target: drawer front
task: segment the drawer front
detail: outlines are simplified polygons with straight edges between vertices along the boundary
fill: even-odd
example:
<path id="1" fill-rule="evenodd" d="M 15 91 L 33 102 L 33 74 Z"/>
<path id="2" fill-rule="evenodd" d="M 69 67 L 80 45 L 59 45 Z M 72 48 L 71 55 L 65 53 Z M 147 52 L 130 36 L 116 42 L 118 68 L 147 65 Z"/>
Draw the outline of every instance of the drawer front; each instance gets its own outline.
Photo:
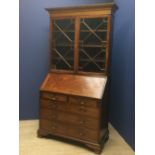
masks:
<path id="1" fill-rule="evenodd" d="M 40 118 L 44 119 L 55 120 L 53 121 L 68 123 L 80 126 L 80 127 L 84 127 L 90 129 L 97 130 L 99 127 L 99 120 L 80 115 L 72 114 L 60 111 L 55 111 L 50 109 L 42 108 L 40 112 Z"/>
<path id="2" fill-rule="evenodd" d="M 59 101 L 66 102 L 67 100 L 67 96 L 59 94 L 49 93 L 42 93 L 41 95 L 41 99 L 42 98 L 48 99 L 54 101 Z"/>
<path id="3" fill-rule="evenodd" d="M 48 133 L 55 134 L 59 134 L 66 135 L 66 133 L 67 129 L 65 125 L 59 123 L 54 121 L 44 119 L 40 119 L 40 128 L 43 129 L 47 130 L 50 132 Z"/>
<path id="4" fill-rule="evenodd" d="M 99 120 L 95 119 L 80 115 L 72 114 L 62 113 L 57 117 L 61 118 L 58 120 L 62 121 L 61 120 L 68 123 L 81 127 L 86 127 L 84 128 L 96 130 L 99 129 Z"/>
<path id="5" fill-rule="evenodd" d="M 91 107 L 94 108 L 98 108 L 98 104 L 97 100 L 85 98 L 83 97 L 84 98 L 80 97 L 69 97 L 69 103 L 74 105 L 77 106 L 84 106 L 88 108 L 90 107 L 91 109 Z"/>
<path id="6" fill-rule="evenodd" d="M 71 137 L 77 138 L 83 140 L 94 142 L 97 142 L 98 140 L 98 133 L 97 132 L 92 130 L 88 130 L 84 128 L 81 128 L 77 126 L 72 127 L 71 125 L 70 127 L 68 127 L 67 131 L 67 135 Z"/>
<path id="7" fill-rule="evenodd" d="M 99 118 L 99 109 L 97 108 L 90 108 L 83 106 L 77 106 L 72 105 L 68 106 L 68 111 L 69 111 L 76 114 L 80 115 L 84 115 L 84 116 L 96 118 L 96 119 Z"/>
<path id="8" fill-rule="evenodd" d="M 67 111 L 65 112 L 71 113 L 69 112 L 74 113 L 80 115 L 82 115 L 95 118 L 99 118 L 99 108 L 97 107 L 91 107 L 84 105 L 80 105 L 69 102 L 68 103 L 66 102 L 50 101 L 52 100 L 41 99 L 40 101 L 41 109 L 44 108 L 46 108 L 56 110 Z"/>
<path id="9" fill-rule="evenodd" d="M 52 117 L 56 120 L 62 122 L 71 124 L 76 125 L 90 129 L 92 129 L 97 130 L 99 127 L 99 121 L 95 119 L 87 117 L 80 115 L 72 114 L 64 112 L 60 112 L 60 111 L 56 113 L 53 112 Z"/>
<path id="10" fill-rule="evenodd" d="M 46 108 L 58 110 L 66 110 L 66 107 L 67 103 L 65 102 L 52 101 L 52 100 L 41 99 L 40 102 L 41 108 Z"/>
<path id="11" fill-rule="evenodd" d="M 97 118 L 99 118 L 99 102 L 98 104 L 97 100 L 90 99 L 77 97 L 69 97 L 68 108 L 68 110 L 74 113 L 80 114 L 83 115 L 92 117 Z"/>
<path id="12" fill-rule="evenodd" d="M 68 124 L 60 123 L 57 122 L 44 119 L 40 119 L 40 129 L 46 130 L 51 134 L 58 134 L 67 136 L 83 140 L 87 141 L 96 142 L 98 141 L 98 133 L 97 131 L 89 130 L 85 128 L 77 126 L 73 126 Z"/>
<path id="13" fill-rule="evenodd" d="M 40 111 L 40 118 L 42 119 L 46 119 L 56 122 L 60 120 L 61 120 L 62 117 L 61 112 L 56 111 L 51 109 L 42 108 Z"/>

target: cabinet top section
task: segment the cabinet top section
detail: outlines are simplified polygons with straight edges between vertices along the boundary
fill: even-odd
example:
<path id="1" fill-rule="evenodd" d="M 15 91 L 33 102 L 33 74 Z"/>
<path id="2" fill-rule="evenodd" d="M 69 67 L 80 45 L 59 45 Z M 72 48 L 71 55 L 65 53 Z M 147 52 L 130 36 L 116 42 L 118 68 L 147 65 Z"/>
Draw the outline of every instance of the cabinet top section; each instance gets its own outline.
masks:
<path id="1" fill-rule="evenodd" d="M 113 12 L 116 8 L 116 6 L 114 2 L 112 1 L 114 0 L 104 0 L 104 3 L 100 3 L 93 5 L 86 5 L 78 6 L 62 7 L 57 7 L 45 8 L 45 10 L 46 10 L 51 14 L 59 12 L 64 12 L 64 11 L 68 12 L 72 11 L 70 12 L 85 11 L 98 10 L 109 9 L 111 12 L 112 14 L 112 10 Z"/>
<path id="2" fill-rule="evenodd" d="M 46 78 L 40 89 L 41 91 L 45 91 L 49 92 L 58 93 L 69 95 L 73 95 L 85 97 L 88 97 L 96 99 L 101 99 L 106 85 L 107 80 L 107 76 L 101 77 L 87 76 L 71 74 L 57 73 L 49 73 Z"/>

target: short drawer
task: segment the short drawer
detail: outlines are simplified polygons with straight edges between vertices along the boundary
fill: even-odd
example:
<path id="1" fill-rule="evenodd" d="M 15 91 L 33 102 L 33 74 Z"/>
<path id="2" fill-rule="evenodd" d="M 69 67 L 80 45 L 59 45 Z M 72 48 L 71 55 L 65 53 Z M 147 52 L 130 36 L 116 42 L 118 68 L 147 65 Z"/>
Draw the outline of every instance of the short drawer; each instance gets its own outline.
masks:
<path id="1" fill-rule="evenodd" d="M 61 101 L 66 102 L 67 100 L 67 96 L 60 94 L 51 93 L 47 93 L 43 92 L 42 94 L 41 92 L 41 98 L 50 99 L 48 100 L 57 101 Z"/>
<path id="2" fill-rule="evenodd" d="M 98 104 L 97 100 L 85 98 L 83 97 L 71 97 L 70 95 L 69 99 L 69 103 L 73 105 L 80 106 L 84 106 L 89 108 L 90 107 L 94 108 L 98 108 L 99 104 Z"/>
<path id="3" fill-rule="evenodd" d="M 67 135 L 71 137 L 77 138 L 83 140 L 93 142 L 97 142 L 98 140 L 98 132 L 96 131 L 90 130 L 84 129 L 86 128 L 81 128 L 77 126 L 72 127 L 74 126 L 69 126 L 67 130 Z"/>
<path id="4" fill-rule="evenodd" d="M 58 110 L 65 110 L 66 108 L 66 104 L 68 103 L 64 102 L 54 101 L 53 100 L 45 99 L 40 99 L 40 104 L 41 108 L 46 108 Z"/>

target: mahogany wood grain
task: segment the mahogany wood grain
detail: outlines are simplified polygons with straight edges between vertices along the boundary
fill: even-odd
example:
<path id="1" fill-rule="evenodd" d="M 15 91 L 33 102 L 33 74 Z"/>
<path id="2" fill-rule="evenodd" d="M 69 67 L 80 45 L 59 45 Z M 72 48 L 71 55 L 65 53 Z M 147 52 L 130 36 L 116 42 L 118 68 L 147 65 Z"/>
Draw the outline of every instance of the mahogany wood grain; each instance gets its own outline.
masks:
<path id="1" fill-rule="evenodd" d="M 67 103 L 65 102 L 61 102 L 48 100 L 41 98 L 40 101 L 40 107 L 43 108 L 47 108 L 59 110 L 63 110 L 66 111 L 67 107 Z"/>
<path id="2" fill-rule="evenodd" d="M 40 90 L 43 91 L 60 93 L 64 94 L 80 96 L 89 97 L 97 99 L 102 99 L 102 96 L 105 88 L 106 80 L 107 82 L 107 77 L 93 77 L 78 75 L 68 74 L 50 73 L 49 73 L 46 78 L 45 80 L 47 81 L 46 84 L 42 85 Z"/>
<path id="3" fill-rule="evenodd" d="M 85 129 L 87 128 L 83 128 L 78 126 L 73 126 L 75 127 L 71 127 L 67 128 L 68 132 L 67 131 L 68 134 L 66 135 L 73 137 L 78 138 L 82 140 L 86 140 L 92 142 L 98 142 L 98 138 L 99 138 L 96 132 L 96 131 Z"/>
<path id="4" fill-rule="evenodd" d="M 74 125 L 74 126 L 70 124 L 63 123 L 51 121 L 47 119 L 40 119 L 40 129 L 44 129 L 50 133 L 53 134 L 61 134 L 66 135 L 70 137 L 73 137 L 92 142 L 98 142 L 98 138 L 99 138 L 96 132 L 94 131 L 96 130 L 89 130 L 85 128 Z"/>
<path id="5" fill-rule="evenodd" d="M 96 100 L 86 98 L 78 97 L 74 97 L 70 96 L 68 101 L 70 105 L 71 107 L 71 105 L 78 106 L 83 106 L 88 108 L 92 108 L 90 107 L 94 108 L 98 108 L 99 107 L 98 103 L 99 104 Z"/>
<path id="6" fill-rule="evenodd" d="M 87 102 L 83 104 L 81 104 L 81 100 L 79 103 L 69 102 L 71 101 L 64 103 L 66 102 L 60 102 L 56 101 L 46 100 L 41 99 L 40 107 L 43 109 L 44 108 L 48 108 L 52 109 L 56 111 L 58 110 L 67 112 L 69 113 L 82 115 L 91 117 L 92 118 L 99 118 L 99 103 L 94 104 L 94 102 L 90 100 L 89 101 L 91 102 Z M 75 99 L 77 99 L 76 97 Z"/>
<path id="7" fill-rule="evenodd" d="M 66 102 L 67 101 L 67 97 L 65 95 L 53 93 L 42 93 L 41 96 L 41 98 L 50 99 L 52 101 L 59 101 Z"/>
<path id="8" fill-rule="evenodd" d="M 108 16 L 108 24 L 107 35 L 107 39 L 106 37 L 107 42 L 106 55 L 106 64 L 105 65 L 106 73 L 109 74 L 109 53 L 110 39 L 110 30 L 111 26 L 110 22 L 111 20 L 111 16 Z"/>
<path id="9" fill-rule="evenodd" d="M 83 127 L 88 129 L 97 130 L 98 130 L 99 126 L 99 122 L 98 119 L 96 119 L 91 117 L 87 117 L 84 115 L 79 115 L 74 113 L 70 113 L 66 111 L 59 111 L 52 109 L 42 108 L 40 113 L 40 117 L 41 119 L 45 119 L 58 122 L 68 123 L 74 125 L 78 125 L 79 127 Z"/>
<path id="10" fill-rule="evenodd" d="M 67 127 L 65 125 L 61 124 L 60 124 L 57 122 L 51 121 L 47 119 L 40 119 L 40 129 L 44 129 L 48 131 L 50 132 L 48 133 L 54 134 L 55 133 L 60 134 L 64 134 L 65 136 L 67 129 Z"/>

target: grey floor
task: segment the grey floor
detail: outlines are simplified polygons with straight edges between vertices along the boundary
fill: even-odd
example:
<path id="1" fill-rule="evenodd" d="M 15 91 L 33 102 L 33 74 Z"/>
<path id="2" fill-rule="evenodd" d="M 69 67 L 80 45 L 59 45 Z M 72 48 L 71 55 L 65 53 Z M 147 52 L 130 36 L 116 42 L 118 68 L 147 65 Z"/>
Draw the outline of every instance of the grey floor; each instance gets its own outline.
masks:
<path id="1" fill-rule="evenodd" d="M 20 121 L 19 126 L 20 124 L 20 155 L 95 155 L 95 153 L 89 150 L 84 147 L 82 147 L 68 143 L 52 139 L 40 138 L 38 138 L 36 132 L 37 134 L 38 124 L 38 120 L 34 120 L 30 121 Z M 133 155 L 135 154 L 133 150 L 130 147 L 118 133 L 112 126 L 113 125 L 109 124 L 110 136 L 109 140 L 106 144 L 101 154 L 102 155 Z"/>

